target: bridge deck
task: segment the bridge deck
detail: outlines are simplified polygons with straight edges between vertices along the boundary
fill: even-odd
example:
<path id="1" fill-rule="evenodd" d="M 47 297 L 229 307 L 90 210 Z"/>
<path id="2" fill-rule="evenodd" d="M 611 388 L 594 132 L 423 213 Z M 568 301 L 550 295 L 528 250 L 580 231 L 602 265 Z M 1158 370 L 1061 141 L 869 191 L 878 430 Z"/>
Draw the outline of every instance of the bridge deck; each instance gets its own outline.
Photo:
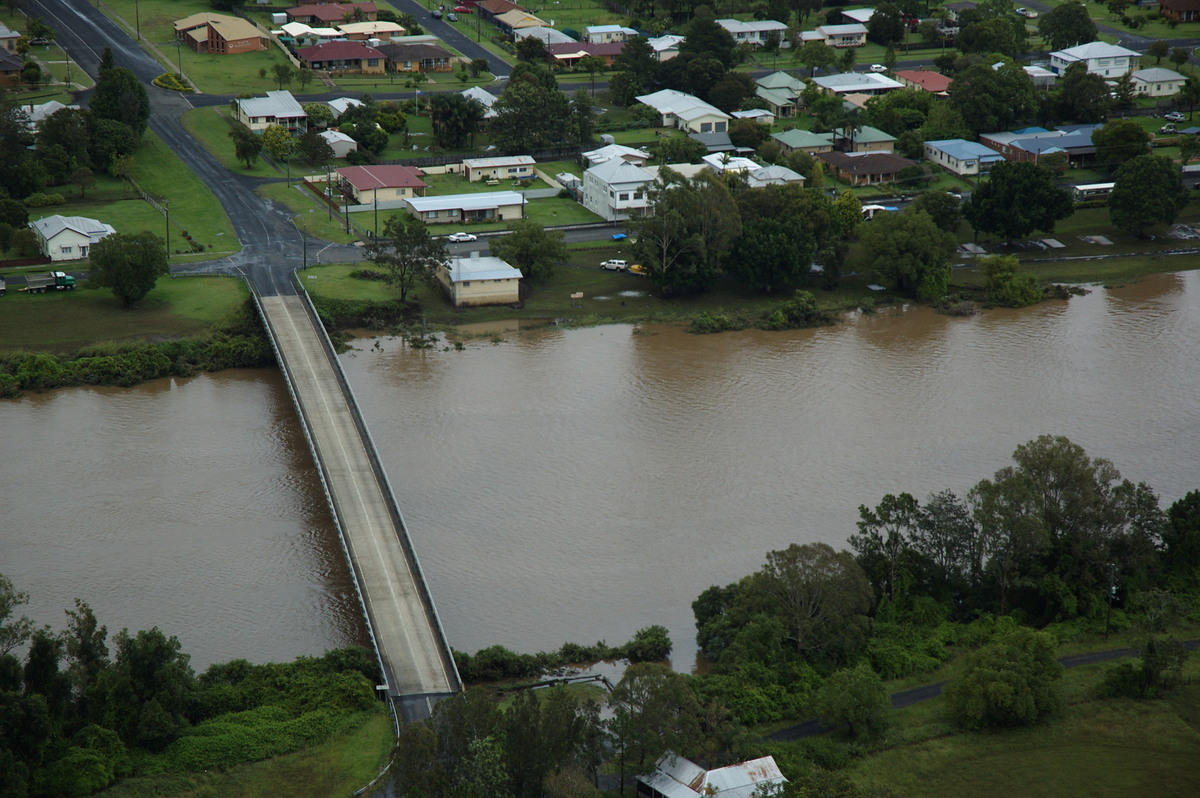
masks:
<path id="1" fill-rule="evenodd" d="M 459 687 L 457 675 L 415 562 L 409 555 L 406 532 L 393 505 L 357 424 L 355 411 L 340 382 L 337 367 L 326 352 L 325 332 L 317 328 L 301 296 L 266 296 L 259 300 L 309 433 L 360 590 L 392 697 L 453 694 Z"/>

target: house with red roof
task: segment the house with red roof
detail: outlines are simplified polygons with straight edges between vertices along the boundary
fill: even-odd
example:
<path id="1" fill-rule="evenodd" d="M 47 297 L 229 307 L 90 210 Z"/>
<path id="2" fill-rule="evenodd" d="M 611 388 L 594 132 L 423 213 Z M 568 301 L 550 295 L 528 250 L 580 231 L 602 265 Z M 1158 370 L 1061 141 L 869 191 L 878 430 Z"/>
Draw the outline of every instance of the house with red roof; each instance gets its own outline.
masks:
<path id="1" fill-rule="evenodd" d="M 625 46 L 625 42 L 613 42 L 597 43 L 575 42 L 569 43 L 549 44 L 545 46 L 547 54 L 553 57 L 557 63 L 567 66 L 574 66 L 582 58 L 589 55 L 596 56 L 604 59 L 605 63 L 610 66 L 614 63 L 614 59 L 622 52 Z"/>
<path id="2" fill-rule="evenodd" d="M 386 59 L 383 52 L 360 41 L 332 41 L 298 49 L 295 53 L 302 64 L 310 69 L 344 73 L 382 74 L 385 70 Z"/>
<path id="3" fill-rule="evenodd" d="M 340 191 L 353 197 L 355 203 L 360 205 L 371 204 L 377 201 L 391 201 L 423 196 L 427 186 L 421 178 L 423 174 L 418 168 L 400 165 L 345 166 L 337 170 Z"/>
<path id="4" fill-rule="evenodd" d="M 477 8 L 482 19 L 495 22 L 496 17 L 514 10 L 525 11 L 525 9 L 519 5 L 508 0 L 487 0 L 477 4 Z"/>
<path id="5" fill-rule="evenodd" d="M 331 3 L 307 4 L 287 9 L 286 12 L 290 21 L 322 26 L 339 23 L 348 20 L 355 21 L 356 9 L 361 11 L 362 21 L 375 21 L 377 17 L 377 8 L 374 2 L 350 2 L 348 3 Z"/>
<path id="6" fill-rule="evenodd" d="M 893 72 L 893 78 L 907 87 L 922 89 L 933 94 L 943 95 L 948 93 L 949 88 L 952 83 L 952 79 L 937 72 L 925 70 L 901 70 Z"/>

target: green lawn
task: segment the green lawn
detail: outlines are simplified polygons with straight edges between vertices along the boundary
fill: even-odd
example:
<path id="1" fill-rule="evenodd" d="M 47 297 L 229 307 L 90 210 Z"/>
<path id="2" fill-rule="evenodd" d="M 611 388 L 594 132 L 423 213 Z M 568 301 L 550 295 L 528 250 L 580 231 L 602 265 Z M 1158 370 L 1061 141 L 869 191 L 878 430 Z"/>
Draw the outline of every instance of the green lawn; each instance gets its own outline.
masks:
<path id="1" fill-rule="evenodd" d="M 468 181 L 464 176 L 456 174 L 428 174 L 421 179 L 430 187 L 426 194 L 428 196 L 519 190 L 513 186 L 512 181 L 502 180 L 496 185 L 489 185 L 484 181 Z M 550 187 L 543 181 L 534 177 L 525 188 L 530 189 L 544 189 Z"/>
<path id="2" fill-rule="evenodd" d="M 327 798 L 331 796 L 350 796 L 370 782 L 385 765 L 393 744 L 393 731 L 390 716 L 383 710 L 368 715 L 357 729 L 305 750 L 259 762 L 240 765 L 211 772 L 175 774 L 127 780 L 99 794 L 103 798 L 149 798 L 168 795 L 174 798 L 275 798 L 282 795 L 291 798 Z"/>
<path id="3" fill-rule="evenodd" d="M 271 65 L 289 62 L 274 44 L 268 50 L 230 55 L 197 54 L 186 46 L 176 46 L 173 22 L 199 12 L 212 12 L 212 6 L 205 0 L 107 0 L 100 8 L 107 15 L 134 35 L 139 26 L 143 41 L 156 45 L 161 55 L 156 54 L 147 47 L 147 52 L 164 64 L 164 71 L 177 71 L 181 61 L 183 71 L 199 91 L 221 94 L 261 94 L 278 87 L 269 76 Z M 268 70 L 268 78 L 259 77 L 259 69 Z"/>
<path id="4" fill-rule="evenodd" d="M 1196 795 L 1194 763 L 1200 760 L 1200 732 L 1194 723 L 1200 707 L 1200 683 L 1195 683 L 1196 665 L 1191 665 L 1192 682 L 1164 701 L 1088 701 L 1090 688 L 1098 682 L 1107 665 L 1087 666 L 1067 671 L 1062 688 L 1068 704 L 1062 717 L 1036 727 L 986 733 L 955 734 L 944 720 L 944 702 L 940 698 L 894 713 L 897 728 L 890 731 L 883 750 L 855 760 L 845 773 L 866 789 L 885 787 L 897 796 L 931 798 L 970 795 L 1030 798 L 1083 794 L 1092 798 L 1131 798 L 1149 795 L 1166 798 Z"/>
<path id="5" fill-rule="evenodd" d="M 126 311 L 107 289 L 88 290 L 85 283 L 74 291 L 29 295 L 12 291 L 0 300 L 5 309 L 0 315 L 0 336 L 5 348 L 68 352 L 103 341 L 149 340 L 186 337 L 200 334 L 227 318 L 242 305 L 249 295 L 245 285 L 239 278 L 215 277 L 160 278 L 157 287 L 132 309 Z"/>
<path id="6" fill-rule="evenodd" d="M 151 131 L 147 131 L 135 156 L 136 162 L 135 179 L 151 195 L 169 201 L 172 230 L 187 230 L 195 241 L 216 252 L 236 251 L 240 248 L 228 219 L 217 199 L 198 177 L 180 161 L 170 149 Z"/>
<path id="7" fill-rule="evenodd" d="M 275 175 L 272 169 L 261 159 L 255 161 L 255 165 L 248 170 L 241 161 L 236 159 L 234 142 L 228 135 L 231 128 L 229 123 L 230 113 L 227 107 L 201 107 L 185 112 L 181 118 L 184 127 L 224 166 L 231 171 L 246 175 L 257 176 Z"/>

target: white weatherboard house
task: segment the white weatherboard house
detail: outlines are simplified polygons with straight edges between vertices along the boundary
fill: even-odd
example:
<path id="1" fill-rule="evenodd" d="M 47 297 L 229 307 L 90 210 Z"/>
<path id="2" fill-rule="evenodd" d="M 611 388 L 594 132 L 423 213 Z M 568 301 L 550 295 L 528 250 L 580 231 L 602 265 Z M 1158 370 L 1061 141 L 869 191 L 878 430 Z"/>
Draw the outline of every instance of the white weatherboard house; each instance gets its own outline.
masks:
<path id="1" fill-rule="evenodd" d="M 791 47 L 787 37 L 787 24 L 773 20 L 753 20 L 745 21 L 733 19 L 717 19 L 716 23 L 730 34 L 737 43 L 745 42 L 756 46 L 760 46 L 766 43 L 772 34 L 777 35 L 781 48 Z"/>
<path id="2" fill-rule="evenodd" d="M 653 181 L 653 177 L 646 169 L 617 156 L 585 170 L 583 182 L 583 205 L 607 221 L 618 221 L 645 214 L 650 205 L 646 192 L 647 185 Z"/>
<path id="3" fill-rule="evenodd" d="M 462 164 L 464 176 L 471 182 L 506 179 L 523 180 L 535 177 L 536 162 L 532 156 L 526 155 L 515 155 L 484 158 L 463 159 Z"/>
<path id="4" fill-rule="evenodd" d="M 1145 96 L 1156 97 L 1171 96 L 1178 93 L 1186 81 L 1186 77 L 1179 73 L 1169 69 L 1155 67 L 1137 70 L 1131 73 L 1130 76 L 1136 91 Z"/>
<path id="5" fill-rule="evenodd" d="M 105 223 L 87 217 L 54 215 L 28 223 L 37 236 L 41 252 L 53 261 L 81 260 L 88 257 L 90 247 L 105 237 L 116 232 L 113 227 Z"/>
<path id="6" fill-rule="evenodd" d="M 477 193 L 404 198 L 404 202 L 412 215 L 428 224 L 454 224 L 476 222 L 511 221 L 523 218 L 524 210 L 524 196 L 518 192 L 506 191 L 493 191 Z"/>
<path id="7" fill-rule="evenodd" d="M 589 43 L 597 44 L 602 43 L 617 43 L 624 42 L 638 34 L 636 30 L 628 27 L 617 25 L 595 25 L 584 27 L 584 40 Z"/>
<path id="8" fill-rule="evenodd" d="M 483 257 L 473 254 L 467 258 L 454 258 L 437 270 L 437 275 L 455 307 L 498 304 L 512 304 L 520 301 L 519 291 L 522 273 L 500 258 L 489 256 Z"/>
<path id="9" fill-rule="evenodd" d="M 235 99 L 235 118 L 253 131 L 260 133 L 273 124 L 279 124 L 294 134 L 303 134 L 307 128 L 307 116 L 303 109 L 290 92 L 284 91 L 269 91 L 265 97 Z"/>
<path id="10" fill-rule="evenodd" d="M 727 126 L 731 116 L 692 95 L 669 89 L 664 89 L 651 94 L 638 96 L 637 100 L 653 108 L 660 115 L 659 125 L 664 127 L 671 126 L 693 133 L 715 133 L 727 132 Z"/>
<path id="11" fill-rule="evenodd" d="M 1119 78 L 1131 70 L 1137 65 L 1140 54 L 1127 48 L 1097 41 L 1050 53 L 1050 70 L 1060 76 L 1072 63 L 1083 63 L 1089 73 L 1098 75 L 1105 78 Z"/>

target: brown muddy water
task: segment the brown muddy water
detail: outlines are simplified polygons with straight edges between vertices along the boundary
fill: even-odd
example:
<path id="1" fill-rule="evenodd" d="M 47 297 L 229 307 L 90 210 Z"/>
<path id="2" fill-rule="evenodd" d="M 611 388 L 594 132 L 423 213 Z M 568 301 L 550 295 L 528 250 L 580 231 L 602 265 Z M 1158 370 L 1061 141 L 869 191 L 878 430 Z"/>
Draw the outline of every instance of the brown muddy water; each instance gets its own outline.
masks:
<path id="1" fill-rule="evenodd" d="M 500 342 L 469 343 L 465 350 L 409 350 L 398 339 L 361 340 L 342 358 L 404 513 L 451 645 L 468 652 L 496 643 L 527 652 L 555 648 L 565 641 L 620 643 L 641 627 L 658 622 L 671 629 L 679 667 L 690 667 L 694 653 L 691 601 L 707 586 L 734 580 L 760 566 L 766 551 L 796 542 L 823 541 L 843 547 L 862 505 L 903 489 L 921 497 L 944 487 L 962 491 L 1007 464 L 1015 446 L 1042 433 L 1064 434 L 1171 501 L 1200 486 L 1200 367 L 1200 274 L 1190 271 L 1030 309 L 951 319 L 917 307 L 852 317 L 840 326 L 808 331 L 690 336 L 675 328 L 618 326 L 507 332 Z M 0 404 L 0 439 L 6 485 L 0 497 L 0 570 L 35 597 L 30 615 L 57 625 L 74 595 L 88 599 L 109 628 L 159 626 L 178 635 L 199 664 L 230 658 L 277 659 L 362 640 L 362 627 L 340 550 L 285 389 L 274 372 L 240 372 L 117 390 L 71 390 Z"/>

